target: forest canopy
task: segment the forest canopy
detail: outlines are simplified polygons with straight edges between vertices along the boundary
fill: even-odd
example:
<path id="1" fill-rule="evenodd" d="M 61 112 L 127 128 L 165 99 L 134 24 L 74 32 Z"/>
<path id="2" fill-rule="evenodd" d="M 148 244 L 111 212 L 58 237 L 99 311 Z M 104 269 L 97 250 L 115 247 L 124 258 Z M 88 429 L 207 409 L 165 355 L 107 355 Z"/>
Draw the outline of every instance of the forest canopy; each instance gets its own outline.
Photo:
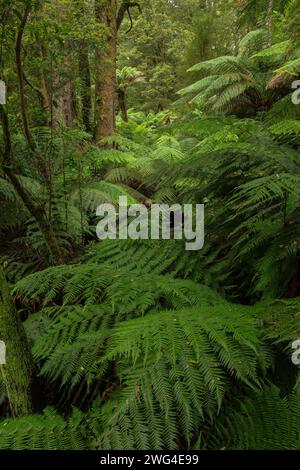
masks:
<path id="1" fill-rule="evenodd" d="M 300 44 L 300 0 L 0 0 L 0 439 L 0 450 L 300 450 Z M 176 236 L 179 223 L 186 236 L 197 221 L 197 211 L 179 220 L 175 212 L 166 237 L 97 237 L 100 208 L 112 207 L 120 221 L 124 200 L 133 207 L 130 217 L 139 206 L 146 219 L 157 208 L 204 207 L 204 243 L 199 250 L 188 250 L 185 239 Z"/>

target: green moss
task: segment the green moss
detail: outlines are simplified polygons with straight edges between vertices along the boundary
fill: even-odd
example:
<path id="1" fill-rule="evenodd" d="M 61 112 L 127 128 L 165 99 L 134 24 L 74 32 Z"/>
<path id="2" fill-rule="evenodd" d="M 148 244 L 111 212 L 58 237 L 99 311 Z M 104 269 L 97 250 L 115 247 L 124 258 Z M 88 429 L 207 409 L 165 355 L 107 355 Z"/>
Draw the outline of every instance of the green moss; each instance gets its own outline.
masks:
<path id="1" fill-rule="evenodd" d="M 15 416 L 20 416 L 28 414 L 32 411 L 31 386 L 32 374 L 32 362 L 31 355 L 24 329 L 11 298 L 4 272 L 0 265 L 0 339 L 6 344 L 6 364 L 0 366 L 0 371 L 6 390 L 12 414 Z"/>

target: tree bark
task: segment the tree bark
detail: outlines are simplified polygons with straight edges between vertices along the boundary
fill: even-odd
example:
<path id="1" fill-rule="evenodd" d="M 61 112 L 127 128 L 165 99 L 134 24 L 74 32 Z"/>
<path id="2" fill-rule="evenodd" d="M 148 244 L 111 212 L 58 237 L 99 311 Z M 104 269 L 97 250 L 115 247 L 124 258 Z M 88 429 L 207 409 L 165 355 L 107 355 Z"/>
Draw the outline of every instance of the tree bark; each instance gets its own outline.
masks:
<path id="1" fill-rule="evenodd" d="M 54 90 L 55 88 L 53 99 L 55 105 L 53 108 L 53 113 L 54 127 L 58 127 L 62 124 L 69 128 L 73 125 L 74 114 L 73 97 L 72 82 L 70 78 L 65 78 L 65 76 L 62 80 L 60 76 L 57 72 L 54 78 Z M 68 73 L 66 70 L 66 74 Z"/>
<path id="2" fill-rule="evenodd" d="M 4 342 L 6 347 L 6 364 L 0 366 L 0 373 L 6 389 L 12 415 L 18 417 L 32 413 L 33 409 L 32 391 L 33 387 L 33 361 L 23 326 L 11 297 L 2 266 L 0 264 L 0 340 Z"/>
<path id="3" fill-rule="evenodd" d="M 105 42 L 104 51 L 96 51 L 96 72 L 95 95 L 95 137 L 96 141 L 101 139 L 114 133 L 115 129 L 115 107 L 114 100 L 116 89 L 116 62 L 117 40 L 117 0 L 97 0 L 96 9 L 96 19 L 101 25 L 105 27 Z"/>

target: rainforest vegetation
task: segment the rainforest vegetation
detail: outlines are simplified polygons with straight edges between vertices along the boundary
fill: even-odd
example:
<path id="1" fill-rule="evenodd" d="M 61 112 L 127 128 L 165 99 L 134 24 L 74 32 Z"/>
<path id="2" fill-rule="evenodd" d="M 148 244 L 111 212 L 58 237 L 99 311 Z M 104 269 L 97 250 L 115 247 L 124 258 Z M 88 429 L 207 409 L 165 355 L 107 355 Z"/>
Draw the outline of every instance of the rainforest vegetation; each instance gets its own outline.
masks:
<path id="1" fill-rule="evenodd" d="M 5 356 L 0 367 L 0 449 L 88 450 L 205 450 L 300 449 L 300 293 L 300 0 L 0 0 L 0 339 Z M 126 196 L 129 204 L 144 204 L 150 211 L 152 204 L 205 204 L 205 243 L 201 251 L 186 251 L 185 240 L 97 239 L 97 206 L 112 203 L 118 212 L 119 196 Z"/>

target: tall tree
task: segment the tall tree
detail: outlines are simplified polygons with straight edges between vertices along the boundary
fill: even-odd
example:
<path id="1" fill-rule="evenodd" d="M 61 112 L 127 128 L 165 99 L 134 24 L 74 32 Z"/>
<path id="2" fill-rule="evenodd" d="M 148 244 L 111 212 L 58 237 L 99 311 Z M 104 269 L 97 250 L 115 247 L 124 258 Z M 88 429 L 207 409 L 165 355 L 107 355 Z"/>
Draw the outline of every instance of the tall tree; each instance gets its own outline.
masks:
<path id="1" fill-rule="evenodd" d="M 96 56 L 96 71 L 95 93 L 96 97 L 95 102 L 95 138 L 98 140 L 113 133 L 115 128 L 115 115 L 114 98 L 116 87 L 116 64 L 117 42 L 117 0 L 97 0 L 96 7 L 96 18 L 101 24 L 105 26 L 105 45 L 103 51 L 97 49 Z"/>
<path id="2" fill-rule="evenodd" d="M 137 2 L 132 2 L 127 0 L 123 0 L 118 10 L 116 0 L 96 0 L 96 19 L 105 29 L 105 43 L 103 52 L 98 49 L 96 53 L 96 62 L 95 103 L 95 139 L 98 140 L 113 133 L 115 129 L 115 105 L 116 83 L 117 55 L 117 34 L 120 27 L 127 12 L 131 23 L 128 33 L 132 28 L 132 20 L 130 11 L 132 7 L 140 7 Z"/>

